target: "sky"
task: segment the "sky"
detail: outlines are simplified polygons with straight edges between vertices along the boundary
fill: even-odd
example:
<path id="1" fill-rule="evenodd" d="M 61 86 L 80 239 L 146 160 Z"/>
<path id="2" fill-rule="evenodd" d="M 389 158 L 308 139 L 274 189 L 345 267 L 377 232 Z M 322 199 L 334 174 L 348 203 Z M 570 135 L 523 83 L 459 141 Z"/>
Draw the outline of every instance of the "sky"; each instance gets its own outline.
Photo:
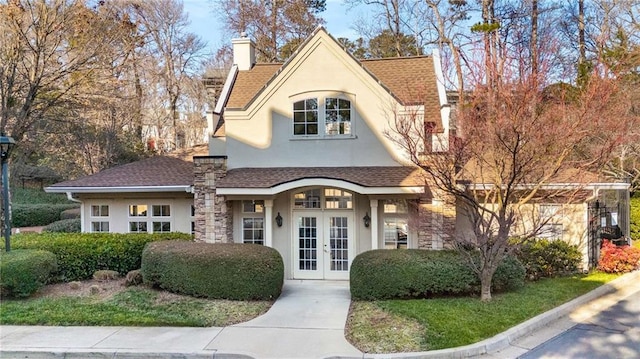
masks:
<path id="1" fill-rule="evenodd" d="M 199 36 L 207 43 L 207 48 L 212 52 L 220 48 L 223 44 L 230 44 L 231 38 L 227 38 L 222 29 L 222 24 L 218 15 L 214 11 L 214 4 L 216 0 L 183 0 L 185 13 L 187 13 L 191 22 L 190 31 Z M 363 11 L 359 9 L 350 9 L 344 5 L 342 0 L 326 0 L 326 11 L 320 14 L 326 21 L 325 26 L 330 34 L 336 38 L 343 37 L 354 39 L 358 37 L 356 32 L 350 28 L 351 22 L 362 15 Z"/>

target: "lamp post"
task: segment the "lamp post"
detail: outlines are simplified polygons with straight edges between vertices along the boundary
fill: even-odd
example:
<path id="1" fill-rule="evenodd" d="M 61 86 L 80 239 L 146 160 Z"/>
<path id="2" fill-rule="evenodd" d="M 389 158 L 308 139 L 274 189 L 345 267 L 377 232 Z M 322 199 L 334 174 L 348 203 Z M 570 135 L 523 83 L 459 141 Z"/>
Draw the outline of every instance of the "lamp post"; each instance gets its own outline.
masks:
<path id="1" fill-rule="evenodd" d="M 16 143 L 13 138 L 2 133 L 0 136 L 0 155 L 2 174 L 2 191 L 4 215 L 4 228 L 5 246 L 6 252 L 10 251 L 11 221 L 9 193 L 9 178 L 8 161 L 10 153 Z"/>

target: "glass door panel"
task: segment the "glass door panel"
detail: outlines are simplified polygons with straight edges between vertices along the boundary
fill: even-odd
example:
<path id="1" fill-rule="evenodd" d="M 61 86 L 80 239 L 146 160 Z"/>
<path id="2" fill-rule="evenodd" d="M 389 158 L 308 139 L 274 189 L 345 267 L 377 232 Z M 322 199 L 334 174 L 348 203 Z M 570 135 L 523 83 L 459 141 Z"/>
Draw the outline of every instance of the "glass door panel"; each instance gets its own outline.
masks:
<path id="1" fill-rule="evenodd" d="M 294 277 L 302 279 L 323 279 L 323 269 L 324 253 L 322 249 L 322 213 L 315 213 L 306 212 L 295 214 L 294 243 Z"/>

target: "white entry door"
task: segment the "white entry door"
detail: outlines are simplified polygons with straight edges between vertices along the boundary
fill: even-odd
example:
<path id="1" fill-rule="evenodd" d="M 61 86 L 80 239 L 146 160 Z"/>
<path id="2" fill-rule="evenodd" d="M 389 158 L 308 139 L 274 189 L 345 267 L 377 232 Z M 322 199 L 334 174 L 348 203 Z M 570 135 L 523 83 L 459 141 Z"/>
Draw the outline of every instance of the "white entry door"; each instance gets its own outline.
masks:
<path id="1" fill-rule="evenodd" d="M 353 213 L 345 211 L 295 211 L 294 216 L 294 278 L 301 279 L 334 279 L 349 280 L 349 269 L 354 252 L 353 229 Z"/>

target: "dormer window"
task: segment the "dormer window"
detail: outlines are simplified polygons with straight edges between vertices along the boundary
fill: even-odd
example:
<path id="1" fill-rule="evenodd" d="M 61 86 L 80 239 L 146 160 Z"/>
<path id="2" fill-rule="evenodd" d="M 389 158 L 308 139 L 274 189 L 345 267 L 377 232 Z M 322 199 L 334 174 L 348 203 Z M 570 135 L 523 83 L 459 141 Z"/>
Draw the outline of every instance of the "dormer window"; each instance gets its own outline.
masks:
<path id="1" fill-rule="evenodd" d="M 353 135 L 352 120 L 353 111 L 351 101 L 341 97 L 316 97 L 298 101 L 293 103 L 293 135 L 296 137 L 323 137 L 327 138 L 334 137 L 350 137 Z"/>

